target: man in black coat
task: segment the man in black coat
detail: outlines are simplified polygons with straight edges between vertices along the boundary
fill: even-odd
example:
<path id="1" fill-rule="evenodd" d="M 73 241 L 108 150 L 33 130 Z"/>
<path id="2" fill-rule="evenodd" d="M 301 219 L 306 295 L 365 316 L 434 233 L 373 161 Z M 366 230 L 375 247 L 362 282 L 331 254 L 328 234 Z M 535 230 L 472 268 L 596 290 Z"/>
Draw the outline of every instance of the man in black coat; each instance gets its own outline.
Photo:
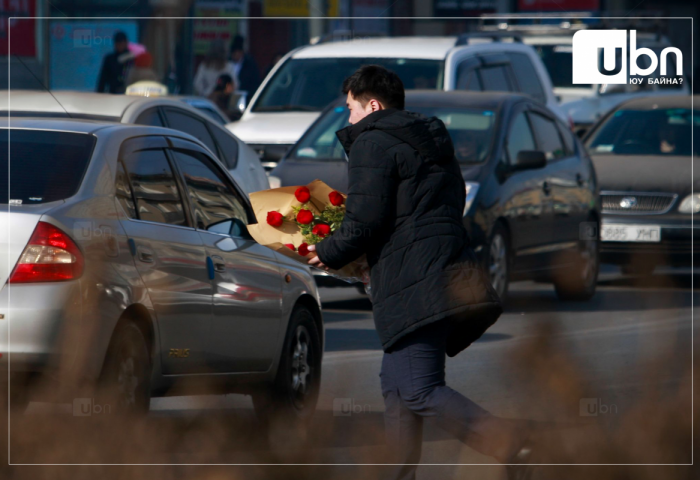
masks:
<path id="1" fill-rule="evenodd" d="M 121 94 L 125 92 L 126 88 L 126 78 L 129 70 L 133 63 L 133 56 L 128 49 L 128 40 L 125 32 L 117 31 L 113 38 L 114 51 L 103 58 L 96 91 L 102 94 L 106 89 L 108 93 L 117 94 Z"/>
<path id="2" fill-rule="evenodd" d="M 244 47 L 244 38 L 240 35 L 236 35 L 233 40 L 231 46 L 231 59 L 234 65 L 234 70 L 236 78 L 236 86 L 238 90 L 247 92 L 250 100 L 257 89 L 261 82 L 258 66 L 254 58 L 250 54 L 245 52 Z"/>
<path id="3" fill-rule="evenodd" d="M 527 463 L 531 450 L 526 443 L 526 432 L 511 421 L 494 416 L 445 384 L 445 355 L 454 356 L 483 334 L 502 312 L 500 301 L 473 254 L 462 218 L 466 195 L 464 183 L 449 134 L 441 120 L 404 111 L 404 86 L 396 74 L 380 66 L 370 65 L 361 68 L 343 83 L 352 124 L 336 133 L 349 156 L 348 173 L 349 183 L 345 219 L 337 232 L 309 249 L 318 255 L 308 262 L 316 267 L 337 269 L 365 254 L 370 268 L 371 297 L 375 323 L 384 351 L 380 376 L 386 409 L 385 420 L 387 443 L 392 454 L 391 463 L 403 464 L 392 474 L 392 478 L 413 479 L 421 454 L 423 417 L 433 416 L 439 425 L 473 448 L 507 463 Z M 518 469 L 511 477 L 518 477 L 524 473 Z"/>

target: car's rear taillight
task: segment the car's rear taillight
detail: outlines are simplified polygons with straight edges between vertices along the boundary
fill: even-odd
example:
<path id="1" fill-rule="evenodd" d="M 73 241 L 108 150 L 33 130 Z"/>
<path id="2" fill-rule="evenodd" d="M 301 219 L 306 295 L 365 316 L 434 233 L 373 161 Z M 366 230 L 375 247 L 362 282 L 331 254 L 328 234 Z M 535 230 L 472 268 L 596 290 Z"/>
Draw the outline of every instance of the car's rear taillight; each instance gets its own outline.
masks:
<path id="1" fill-rule="evenodd" d="M 45 222 L 38 223 L 9 280 L 10 283 L 26 283 L 63 281 L 77 279 L 82 275 L 84 264 L 83 256 L 79 248 L 68 235 L 53 225 Z"/>

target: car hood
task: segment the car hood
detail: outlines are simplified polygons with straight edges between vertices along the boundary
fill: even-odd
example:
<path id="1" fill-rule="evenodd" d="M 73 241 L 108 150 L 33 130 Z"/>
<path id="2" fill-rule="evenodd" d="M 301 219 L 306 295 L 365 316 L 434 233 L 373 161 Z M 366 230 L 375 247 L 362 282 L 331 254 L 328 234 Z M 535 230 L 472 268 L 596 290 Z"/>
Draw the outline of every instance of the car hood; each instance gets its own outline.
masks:
<path id="1" fill-rule="evenodd" d="M 600 154 L 598 155 L 591 155 L 595 168 L 600 190 L 647 192 L 661 192 L 676 193 L 682 196 L 691 193 L 691 187 L 696 192 L 700 186 L 698 169 L 700 165 L 696 161 L 694 170 L 689 156 L 619 155 Z M 693 171 L 697 172 L 693 178 L 692 174 Z"/>
<path id="2" fill-rule="evenodd" d="M 272 113 L 251 113 L 236 121 L 225 126 L 239 138 L 249 144 L 294 144 L 318 117 L 321 112 L 276 112 Z"/>

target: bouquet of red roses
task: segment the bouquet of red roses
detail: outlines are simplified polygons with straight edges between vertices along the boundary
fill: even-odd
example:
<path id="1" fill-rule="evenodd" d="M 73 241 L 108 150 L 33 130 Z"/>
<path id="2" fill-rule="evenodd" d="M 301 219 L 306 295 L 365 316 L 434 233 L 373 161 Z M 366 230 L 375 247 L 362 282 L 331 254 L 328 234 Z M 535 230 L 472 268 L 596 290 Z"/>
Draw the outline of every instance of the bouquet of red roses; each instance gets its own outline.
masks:
<path id="1" fill-rule="evenodd" d="M 257 242 L 291 258 L 305 263 L 314 255 L 309 255 L 308 246 L 316 244 L 335 232 L 340 226 L 344 218 L 346 195 L 331 188 L 319 179 L 304 186 L 284 187 L 251 193 L 250 198 L 258 223 L 248 227 L 250 233 Z M 329 270 L 334 276 L 351 282 L 360 281 L 367 281 L 367 263 L 363 257 L 339 270 Z"/>

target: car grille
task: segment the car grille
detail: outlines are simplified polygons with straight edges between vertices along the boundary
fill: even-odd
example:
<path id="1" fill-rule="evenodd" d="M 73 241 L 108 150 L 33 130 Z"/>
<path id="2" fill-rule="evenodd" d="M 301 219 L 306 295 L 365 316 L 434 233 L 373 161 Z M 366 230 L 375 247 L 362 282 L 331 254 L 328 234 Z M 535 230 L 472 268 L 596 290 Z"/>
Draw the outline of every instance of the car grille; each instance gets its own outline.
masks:
<path id="1" fill-rule="evenodd" d="M 668 212 L 676 201 L 677 195 L 672 193 L 651 193 L 629 192 L 601 192 L 602 208 L 603 213 L 628 214 L 662 214 Z"/>

